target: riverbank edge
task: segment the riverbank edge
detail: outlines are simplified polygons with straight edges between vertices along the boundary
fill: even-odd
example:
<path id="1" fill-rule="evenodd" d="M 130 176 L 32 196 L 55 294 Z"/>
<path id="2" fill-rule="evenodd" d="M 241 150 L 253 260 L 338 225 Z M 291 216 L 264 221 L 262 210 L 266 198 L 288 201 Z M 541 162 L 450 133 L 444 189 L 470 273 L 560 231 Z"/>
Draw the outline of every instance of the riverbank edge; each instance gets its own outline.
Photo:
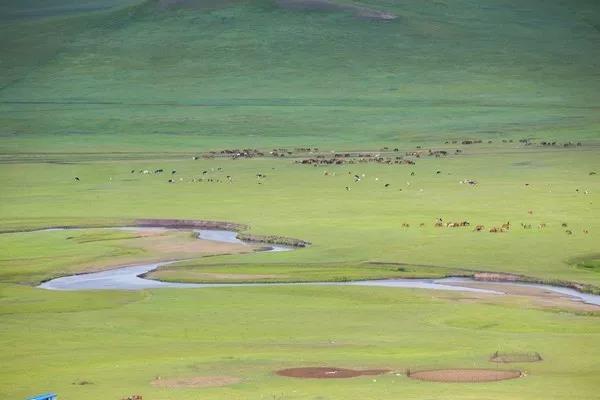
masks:
<path id="1" fill-rule="evenodd" d="M 300 248 L 308 246 L 310 242 L 299 239 L 273 235 L 258 235 L 243 233 L 242 231 L 249 229 L 249 225 L 225 221 L 184 219 L 153 219 L 145 218 L 141 219 L 124 220 L 119 224 L 92 224 L 70 225 L 60 225 L 23 229 L 16 229 L 0 230 L 0 234 L 30 232 L 51 229 L 84 229 L 103 228 L 138 227 L 155 228 L 223 230 L 238 232 L 236 237 L 240 240 L 248 242 L 283 245 Z M 541 284 L 572 289 L 582 293 L 600 295 L 600 287 L 579 282 L 554 279 L 545 279 L 532 277 L 524 275 L 498 272 L 465 270 L 465 274 L 440 274 L 438 278 L 424 277 L 412 277 L 404 279 L 430 279 L 453 278 L 471 278 L 477 281 L 488 282 Z M 183 260 L 170 260 L 163 262 L 169 264 Z M 57 277 L 41 280 L 41 284 Z M 359 280 L 337 280 L 343 282 L 361 281 Z M 301 281 L 301 283 L 310 283 L 313 281 Z M 293 282 L 283 281 L 280 283 L 295 283 Z M 86 274 L 86 272 L 72 275 Z M 410 265 L 408 262 L 401 265 Z M 194 282 L 198 283 L 208 283 L 206 282 Z"/>

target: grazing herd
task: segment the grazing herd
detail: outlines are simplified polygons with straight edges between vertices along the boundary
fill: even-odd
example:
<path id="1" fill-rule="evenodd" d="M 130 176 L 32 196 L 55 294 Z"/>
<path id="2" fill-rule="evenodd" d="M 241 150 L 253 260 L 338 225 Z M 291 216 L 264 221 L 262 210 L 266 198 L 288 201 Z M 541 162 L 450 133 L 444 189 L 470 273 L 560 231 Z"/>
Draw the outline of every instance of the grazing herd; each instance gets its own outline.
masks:
<path id="1" fill-rule="evenodd" d="M 553 141 L 545 140 L 541 140 L 538 142 L 534 142 L 533 139 L 528 138 L 518 139 L 519 143 L 526 146 L 530 146 L 536 144 L 543 147 L 552 146 L 561 146 L 561 143 L 554 140 Z M 460 144 L 465 145 L 481 144 L 483 141 L 478 139 L 476 140 L 470 139 L 461 141 L 455 140 L 449 140 L 445 141 L 445 144 L 456 144 L 460 142 Z M 574 142 L 571 141 L 562 143 L 562 147 L 566 148 L 571 147 L 579 147 L 583 146 L 582 142 Z M 514 143 L 513 139 L 502 139 L 501 142 L 504 143 Z M 493 140 L 488 140 L 487 143 L 490 144 L 494 143 Z"/>
<path id="2" fill-rule="evenodd" d="M 337 152 L 316 154 L 308 158 L 302 158 L 295 161 L 296 164 L 317 166 L 324 165 L 333 165 L 356 164 L 373 163 L 387 165 L 415 165 L 415 158 L 420 158 L 425 156 L 438 158 L 447 156 L 449 153 L 445 150 L 431 150 L 433 149 L 406 152 L 404 155 L 396 155 L 386 154 L 383 152 L 389 152 L 389 148 L 384 148 L 382 152 L 375 153 L 365 152 Z M 393 152 L 396 153 L 400 150 L 394 147 Z"/>
<path id="3" fill-rule="evenodd" d="M 264 157 L 265 153 L 257 149 L 245 148 L 247 149 L 227 149 L 219 151 L 211 151 L 203 154 L 203 158 L 227 157 L 233 159 L 245 158 Z M 196 156 L 192 159 L 196 160 L 199 158 Z"/>
<path id="4" fill-rule="evenodd" d="M 378 152 L 324 152 L 315 147 L 298 147 L 291 150 L 281 148 L 265 151 L 250 148 L 240 149 L 228 149 L 203 153 L 201 157 L 210 159 L 220 157 L 235 159 L 262 157 L 293 158 L 295 164 L 319 166 L 370 163 L 390 165 L 404 164 L 409 165 L 415 165 L 415 160 L 424 157 L 445 157 L 449 155 L 449 150 L 435 150 L 431 149 L 423 150 L 419 145 L 416 151 L 409 151 L 399 155 L 400 149 L 384 147 Z M 233 183 L 234 176 L 219 174 L 224 170 L 220 167 L 203 170 L 200 176 L 185 179 L 181 177 L 177 178 L 178 172 L 174 169 L 167 171 L 163 168 L 147 169 L 131 169 L 130 174 L 159 175 L 168 174 L 167 183 L 172 184 L 180 182 Z M 498 226 L 492 226 L 488 228 L 480 224 L 475 225 L 473 231 L 478 232 L 502 233 L 510 231 L 512 227 L 510 221 Z M 433 225 L 437 228 L 458 228 L 471 226 L 468 220 L 444 222 L 440 217 Z M 537 143 L 542 147 L 555 146 L 565 147 L 582 146 L 581 142 L 569 142 L 561 144 L 555 141 L 542 140 Z M 355 184 L 362 182 L 367 176 L 363 173 L 347 172 Z M 261 185 L 266 181 L 267 175 L 259 171 L 256 175 L 256 184 Z M 466 178 L 459 181 L 460 184 L 476 186 L 478 181 L 471 178 Z M 461 140 L 460 145 L 473 145 L 483 143 L 483 140 Z M 573 235 L 574 231 L 568 228 L 567 224 L 563 222 L 562 227 L 567 235 Z M 521 222 L 520 227 L 524 230 L 532 230 L 532 224 Z M 518 142 L 528 146 L 535 143 L 529 139 L 522 139 Z M 336 176 L 336 172 L 325 170 L 323 176 Z M 382 182 L 383 189 L 392 187 L 392 183 Z M 581 190 L 577 188 L 576 193 L 590 194 L 589 190 Z M 536 227 L 540 230 L 546 228 L 546 223 L 541 223 Z M 445 144 L 458 144 L 457 140 L 445 141 Z M 434 170 L 433 175 L 442 175 L 442 170 Z M 410 224 L 402 222 L 402 228 L 409 228 Z M 455 149 L 454 154 L 462 154 L 462 149 Z M 592 176 L 597 175 L 596 171 L 590 171 L 587 175 Z M 509 139 L 501 141 L 508 144 L 514 141 Z M 350 191 L 351 187 L 347 184 L 344 191 Z M 75 175 L 74 180 L 80 182 L 80 177 Z M 199 160 L 199 156 L 193 156 L 192 160 Z M 409 176 L 415 176 L 415 171 L 411 171 Z M 589 230 L 584 228 L 583 233 L 588 234 Z M 529 187 L 531 183 L 524 183 L 525 187 Z M 426 223 L 420 223 L 419 227 L 424 227 Z M 528 214 L 532 215 L 533 211 L 529 209 Z M 379 178 L 374 178 L 375 182 L 379 182 Z M 407 187 L 412 183 L 407 182 Z"/>
<path id="5" fill-rule="evenodd" d="M 471 225 L 469 221 L 445 222 L 442 218 L 438 218 L 433 225 L 436 228 L 453 228 L 468 227 Z M 498 226 L 492 226 L 487 232 L 496 233 L 508 232 L 511 228 L 511 224 L 510 221 Z M 474 227 L 474 232 L 481 232 L 486 230 L 484 225 L 479 224 Z M 532 229 L 532 224 L 521 223 L 521 227 L 524 229 Z M 401 223 L 401 228 L 410 228 L 410 224 L 405 222 Z M 540 223 L 537 229 L 544 229 L 548 225 L 545 223 Z M 568 229 L 564 232 L 569 235 L 573 235 L 573 230 Z M 589 229 L 584 229 L 583 234 L 589 234 Z M 420 223 L 419 227 L 423 228 L 427 225 L 424 223 Z M 567 223 L 561 223 L 562 227 L 567 227 Z"/>

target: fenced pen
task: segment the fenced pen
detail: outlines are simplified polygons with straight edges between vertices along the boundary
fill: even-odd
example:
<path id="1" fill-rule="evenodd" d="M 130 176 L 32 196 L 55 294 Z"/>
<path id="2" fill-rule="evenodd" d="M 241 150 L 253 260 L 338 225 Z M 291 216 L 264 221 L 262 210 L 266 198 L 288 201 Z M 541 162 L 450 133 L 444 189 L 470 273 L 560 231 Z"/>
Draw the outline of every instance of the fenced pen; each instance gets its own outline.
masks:
<path id="1" fill-rule="evenodd" d="M 543 360 L 541 356 L 538 352 L 504 352 L 496 351 L 490 358 L 490 362 L 503 363 L 509 363 L 532 362 L 538 362 Z"/>

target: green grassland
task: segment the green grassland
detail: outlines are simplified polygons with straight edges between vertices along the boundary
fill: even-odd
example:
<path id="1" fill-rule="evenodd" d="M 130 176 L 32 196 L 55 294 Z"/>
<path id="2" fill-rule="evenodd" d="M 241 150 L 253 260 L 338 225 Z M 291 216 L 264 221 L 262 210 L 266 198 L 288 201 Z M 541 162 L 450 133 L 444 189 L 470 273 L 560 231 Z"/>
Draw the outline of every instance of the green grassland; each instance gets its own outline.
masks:
<path id="1" fill-rule="evenodd" d="M 23 397 L 37 390 L 55 389 L 65 398 L 115 397 L 136 393 L 156 399 L 186 398 L 243 399 L 256 397 L 288 399 L 393 398 L 506 399 L 563 398 L 594 398 L 597 388 L 598 316 L 534 307 L 522 299 L 475 301 L 467 295 L 396 289 L 292 287 L 78 293 L 47 292 L 14 284 L 30 284 L 56 275 L 73 273 L 90 264 L 132 256 L 142 259 L 153 254 L 126 246 L 131 234 L 112 231 L 83 230 L 1 234 L 0 245 L 3 249 L 0 309 L 4 314 L 0 339 L 7 350 L 1 353 L 4 370 L 0 379 L 0 392 L 7 397 Z M 598 223 L 597 194 L 600 187 L 597 176 L 588 174 L 598 167 L 597 149 L 591 145 L 567 149 L 546 149 L 499 143 L 492 145 L 464 146 L 464 154 L 443 158 L 423 158 L 413 166 L 351 165 L 320 167 L 297 165 L 291 159 L 211 160 L 176 159 L 83 161 L 68 155 L 63 163 L 15 162 L 1 165 L 2 230 L 11 230 L 60 225 L 125 225 L 135 217 L 224 219 L 249 224 L 251 233 L 287 235 L 312 241 L 311 247 L 283 253 L 258 253 L 204 258 L 160 270 L 155 277 L 186 281 L 308 281 L 444 275 L 477 270 L 513 272 L 545 279 L 560 279 L 600 285 L 597 270 L 579 265 L 596 260 Z M 386 367 L 390 369 L 489 366 L 488 355 L 496 350 L 542 352 L 543 363 L 510 365 L 527 371 L 527 378 L 503 383 L 466 385 L 423 383 L 395 375 L 359 378 L 348 381 L 296 381 L 272 375 L 275 369 L 301 365 L 334 365 L 359 368 Z M 158 389 L 149 384 L 155 376 L 172 377 L 227 375 L 242 378 L 239 384 L 218 388 Z M 493 227 L 510 220 L 514 226 L 505 233 L 474 232 L 472 228 L 434 228 L 437 217 Z M 175 169 L 182 180 L 170 185 L 167 177 L 129 172 L 147 168 Z M 188 182 L 206 169 L 212 177 L 233 176 L 233 183 Z M 269 279 L 235 278 L 235 274 L 275 276 Z M 464 178 L 479 180 L 477 186 L 460 185 Z M 366 174 L 357 184 L 348 172 Z M 520 222 L 533 224 L 532 230 L 522 229 Z M 268 175 L 258 185 L 256 173 Z M 566 235 L 563 221 L 574 234 Z"/>
<path id="2" fill-rule="evenodd" d="M 34 289 L 2 285 L 0 307 L 3 322 L 0 337 L 6 350 L 2 352 L 3 372 L 0 376 L 0 392 L 7 398 L 23 398 L 34 390 L 54 389 L 65 399 L 119 398 L 136 392 L 152 399 L 246 399 L 251 398 L 318 399 L 364 398 L 368 399 L 421 398 L 475 399 L 542 399 L 551 394 L 554 399 L 595 398 L 597 391 L 599 326 L 597 318 L 529 309 L 518 303 L 506 305 L 470 304 L 460 301 L 461 294 L 442 298 L 425 291 L 363 288 L 272 287 L 193 290 L 160 290 L 149 292 L 70 293 L 41 292 Z M 535 350 L 544 355 L 546 361 L 539 363 L 510 365 L 527 371 L 528 376 L 519 380 L 487 384 L 447 384 L 420 382 L 394 375 L 338 380 L 296 380 L 274 376 L 273 370 L 291 366 L 334 365 L 360 368 L 388 367 L 402 374 L 406 368 L 473 367 L 495 367 L 487 359 L 496 349 L 512 351 Z M 157 375 L 165 378 L 198 376 L 228 375 L 242 378 L 243 382 L 228 387 L 196 389 L 155 389 L 149 384 Z M 80 385 L 83 380 L 92 384 Z"/>
<path id="3" fill-rule="evenodd" d="M 43 280 L 96 268 L 160 259 L 158 250 L 136 245 L 134 233 L 110 230 L 19 232 L 53 226 L 124 226 L 139 218 L 213 219 L 248 224 L 250 233 L 293 237 L 311 241 L 311 246 L 291 252 L 242 254 L 199 258 L 164 267 L 152 274 L 153 278 L 187 282 L 311 281 L 440 276 L 481 271 L 517 273 L 548 281 L 574 281 L 600 287 L 600 174 L 599 127 L 600 79 L 600 6 L 594 1 L 491 0 L 483 3 L 469 0 L 409 1 L 342 1 L 396 14 L 392 21 L 365 20 L 343 11 L 291 10 L 274 1 L 164 1 L 64 0 L 53 2 L 7 0 L 0 7 L 0 232 L 0 398 L 22 398 L 47 390 L 57 391 L 62 399 L 118 399 L 138 392 L 147 399 L 435 399 L 468 400 L 597 399 L 600 349 L 598 314 L 538 307 L 519 297 L 479 300 L 467 294 L 384 288 L 298 286 L 90 292 L 51 292 L 32 287 Z M 400 154 L 418 147 L 450 150 L 450 157 L 422 157 L 413 165 L 364 164 L 315 167 L 295 164 L 293 158 L 191 159 L 204 150 L 247 147 L 269 148 L 318 145 L 323 151 L 400 149 Z M 443 384 L 414 381 L 402 376 L 404 369 L 498 367 L 486 360 L 495 351 L 540 351 L 544 362 L 505 366 L 528 371 L 524 379 L 485 384 Z M 296 380 L 275 376 L 273 370 L 297 366 L 327 366 L 392 369 L 401 373 L 344 380 Z M 243 380 L 228 387 L 161 389 L 149 384 L 157 376 L 172 378 L 196 376 L 234 376 Z M 520 138 L 582 142 L 582 146 L 564 148 L 518 144 Z M 207 170 L 210 178 L 232 177 L 232 183 L 190 182 Z M 464 228 L 435 228 L 436 219 L 471 222 Z M 494 234 L 487 229 L 511 221 L 510 231 Z M 482 139 L 484 144 L 462 146 L 460 139 Z M 168 173 L 161 175 L 137 173 L 160 168 Z M 477 186 L 458 183 L 473 178 Z"/>
<path id="4" fill-rule="evenodd" d="M 21 398 L 40 390 L 57 390 L 64 399 L 118 398 L 136 392 L 153 399 L 192 398 L 230 399 L 265 398 L 289 399 L 394 398 L 502 399 L 571 398 L 593 398 L 597 392 L 598 316 L 534 307 L 522 298 L 476 301 L 468 295 L 397 289 L 341 287 L 291 287 L 63 293 L 43 291 L 25 286 L 54 276 L 72 273 L 112 261 L 151 258 L 154 252 L 129 246 L 131 232 L 80 230 L 1 234 L 0 310 L 2 314 L 0 394 L 8 398 Z M 463 146 L 464 153 L 446 158 L 422 158 L 414 165 L 389 166 L 368 164 L 316 167 L 295 164 L 292 159 L 260 159 L 244 160 L 175 158 L 87 160 L 65 155 L 62 162 L 8 162 L 0 165 L 1 228 L 6 231 L 58 225 L 125 225 L 133 219 L 146 217 L 229 220 L 249 224 L 251 233 L 284 235 L 312 241 L 310 247 L 283 253 L 257 253 L 203 258 L 162 269 L 153 277 L 186 281 L 309 281 L 446 275 L 478 270 L 512 272 L 549 280 L 558 279 L 600 285 L 597 269 L 580 267 L 597 259 L 599 178 L 589 173 L 600 168 L 597 148 L 591 144 L 567 149 L 548 149 L 509 143 Z M 540 351 L 546 360 L 541 363 L 511 365 L 529 372 L 525 379 L 491 384 L 437 384 L 414 381 L 395 375 L 338 381 L 298 381 L 275 376 L 272 371 L 290 366 L 331 365 L 360 368 L 385 367 L 393 369 L 490 366 L 487 357 L 497 349 L 511 351 Z M 218 388 L 158 389 L 149 384 L 157 376 L 168 378 L 216 375 L 243 378 L 239 384 Z M 434 228 L 437 217 L 492 227 L 511 220 L 513 227 L 505 233 L 474 232 L 472 228 Z M 182 180 L 170 185 L 165 175 L 130 173 L 134 169 L 174 168 Z M 213 178 L 232 176 L 232 183 L 189 182 L 207 169 Z M 477 186 L 459 184 L 462 179 L 477 179 Z M 348 172 L 366 175 L 358 184 Z M 256 173 L 268 175 L 258 185 Z M 532 229 L 522 229 L 520 222 L 532 224 Z M 269 275 L 257 280 L 247 275 Z"/>
<path id="5" fill-rule="evenodd" d="M 415 166 L 389 166 L 366 164 L 319 167 L 299 165 L 288 159 L 214 160 L 176 160 L 89 162 L 58 164 L 3 164 L 1 178 L 2 226 L 5 230 L 71 224 L 119 225 L 136 218 L 174 218 L 228 220 L 250 225 L 250 233 L 290 236 L 310 241 L 314 245 L 302 250 L 278 254 L 256 254 L 203 259 L 197 262 L 199 268 L 245 263 L 259 267 L 294 265 L 312 268 L 319 265 L 355 266 L 371 262 L 382 262 L 431 266 L 438 274 L 442 268 L 519 273 L 539 278 L 577 281 L 599 286 L 600 276 L 595 269 L 576 267 L 570 259 L 597 254 L 600 181 L 591 171 L 600 170 L 598 151 L 593 146 L 560 150 L 548 150 L 509 144 L 466 146 L 462 155 L 420 159 Z M 155 169 L 177 170 L 177 182 L 169 185 L 167 176 L 138 174 L 130 170 Z M 189 182 L 205 169 L 214 179 L 232 176 L 232 183 Z M 470 221 L 471 226 L 463 228 L 434 228 L 437 217 L 449 221 Z M 495 234 L 486 231 L 509 221 L 513 227 L 507 232 Z M 31 240 L 41 240 L 40 251 L 48 235 L 25 234 Z M 477 186 L 460 184 L 463 179 L 477 179 Z M 351 175 L 365 173 L 365 178 L 356 184 Z M 268 177 L 258 184 L 256 173 L 264 173 Z M 474 225 L 486 225 L 484 232 L 474 232 Z M 531 229 L 523 229 L 520 223 L 531 224 Z M 342 279 L 346 272 L 341 271 L 335 279 Z M 419 267 L 426 274 L 428 267 Z M 547 228 L 537 228 L 544 222 Z"/>

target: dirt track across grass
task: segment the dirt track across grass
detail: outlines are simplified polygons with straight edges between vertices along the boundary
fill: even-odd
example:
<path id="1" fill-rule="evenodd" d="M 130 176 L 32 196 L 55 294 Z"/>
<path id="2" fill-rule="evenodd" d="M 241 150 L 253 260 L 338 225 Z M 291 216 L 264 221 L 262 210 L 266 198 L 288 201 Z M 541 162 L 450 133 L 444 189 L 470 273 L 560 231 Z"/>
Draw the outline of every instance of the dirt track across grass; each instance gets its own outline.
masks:
<path id="1" fill-rule="evenodd" d="M 330 379 L 349 378 L 368 375 L 368 376 L 379 375 L 389 372 L 387 369 L 362 370 L 356 370 L 343 368 L 329 367 L 305 367 L 301 368 L 290 368 L 276 371 L 277 375 L 296 378 Z"/>
<path id="2" fill-rule="evenodd" d="M 518 378 L 522 376 L 522 372 L 517 370 L 505 370 L 483 369 L 441 369 L 439 370 L 433 370 L 415 371 L 408 374 L 409 378 L 426 381 L 441 382 L 449 382 L 464 383 L 471 382 L 475 383 L 484 382 L 498 381 Z"/>
<path id="3" fill-rule="evenodd" d="M 197 377 L 165 379 L 159 378 L 154 379 L 151 383 L 154 387 L 169 388 L 191 388 L 214 387 L 224 386 L 238 383 L 242 380 L 236 377 L 224 376 L 197 376 Z"/>

